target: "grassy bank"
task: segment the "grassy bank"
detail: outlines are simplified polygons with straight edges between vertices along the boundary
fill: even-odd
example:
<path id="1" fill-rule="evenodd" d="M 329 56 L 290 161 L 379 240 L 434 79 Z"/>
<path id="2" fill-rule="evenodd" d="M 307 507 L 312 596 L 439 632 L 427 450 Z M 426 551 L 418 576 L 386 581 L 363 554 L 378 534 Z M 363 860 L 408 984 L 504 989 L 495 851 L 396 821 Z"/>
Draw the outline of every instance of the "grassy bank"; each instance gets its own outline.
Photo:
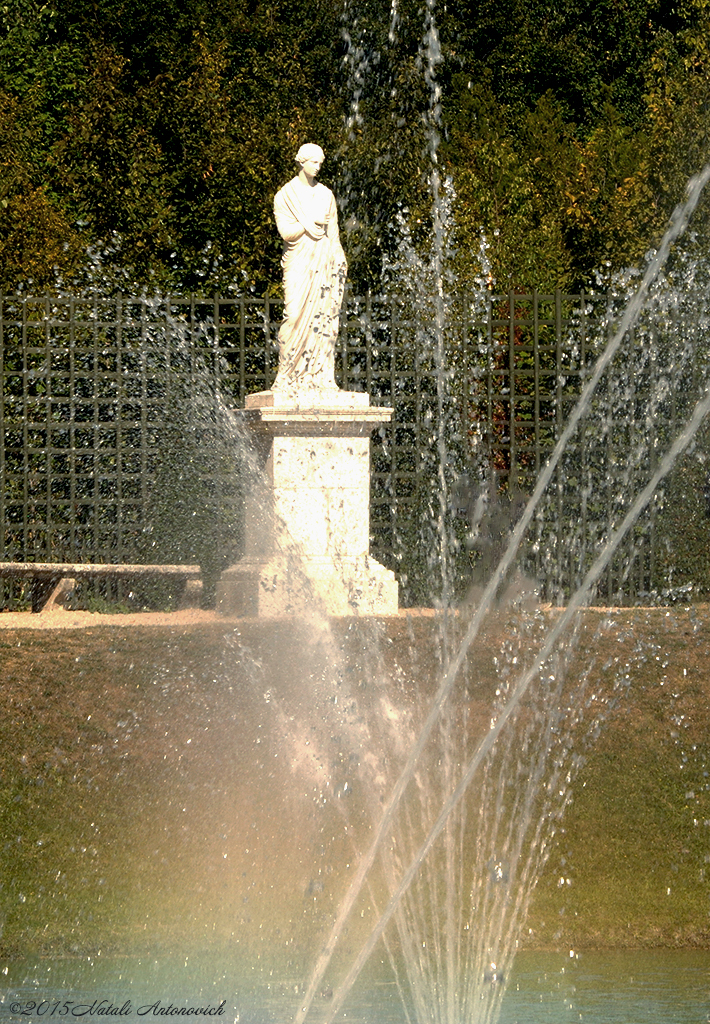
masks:
<path id="1" fill-rule="evenodd" d="M 313 942 L 325 931 L 355 860 L 351 828 L 344 828 L 339 802 L 330 798 L 348 777 L 344 749 L 327 716 L 315 724 L 313 696 L 326 672 L 321 642 L 303 626 L 202 624 L 187 628 L 103 626 L 67 632 L 1 630 L 2 689 L 0 723 L 0 953 L 3 957 L 221 947 L 250 962 L 275 953 L 296 973 L 312 960 Z M 701 611 L 589 613 L 570 678 L 594 663 L 592 689 L 613 689 L 616 695 L 598 739 L 587 749 L 568 810 L 539 883 L 526 930 L 528 944 L 536 947 L 710 946 L 710 614 Z M 418 721 L 438 679 L 434 621 L 423 619 L 333 627 L 342 659 L 337 670 L 361 703 L 396 698 Z M 487 663 L 507 640 L 502 621 L 485 637 L 474 667 L 484 689 L 494 685 Z M 310 691 L 287 683 L 295 659 Z M 356 923 L 345 944 L 355 947 L 361 938 Z M 383 669 L 388 683 L 372 682 Z"/>
<path id="2" fill-rule="evenodd" d="M 538 891 L 530 923 L 539 942 L 582 947 L 710 946 L 710 634 L 707 608 L 694 611 L 641 611 L 620 613 L 601 658 L 615 656 L 612 671 L 624 679 L 627 689 L 592 747 L 574 787 L 575 796 Z"/>

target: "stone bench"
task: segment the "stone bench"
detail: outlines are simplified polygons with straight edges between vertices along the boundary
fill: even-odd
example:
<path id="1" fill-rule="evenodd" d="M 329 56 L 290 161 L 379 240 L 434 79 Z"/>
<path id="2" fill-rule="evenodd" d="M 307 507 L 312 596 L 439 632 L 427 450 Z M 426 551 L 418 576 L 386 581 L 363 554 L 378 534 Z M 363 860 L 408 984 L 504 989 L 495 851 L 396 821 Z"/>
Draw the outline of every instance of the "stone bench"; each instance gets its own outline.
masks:
<path id="1" fill-rule="evenodd" d="M 52 563 L 0 562 L 0 579 L 31 579 L 32 612 L 41 612 L 62 590 L 64 581 L 69 579 L 76 580 L 81 578 L 142 579 L 150 578 L 176 581 L 183 589 L 188 581 L 200 579 L 201 570 L 199 565 L 108 564 L 86 563 Z"/>

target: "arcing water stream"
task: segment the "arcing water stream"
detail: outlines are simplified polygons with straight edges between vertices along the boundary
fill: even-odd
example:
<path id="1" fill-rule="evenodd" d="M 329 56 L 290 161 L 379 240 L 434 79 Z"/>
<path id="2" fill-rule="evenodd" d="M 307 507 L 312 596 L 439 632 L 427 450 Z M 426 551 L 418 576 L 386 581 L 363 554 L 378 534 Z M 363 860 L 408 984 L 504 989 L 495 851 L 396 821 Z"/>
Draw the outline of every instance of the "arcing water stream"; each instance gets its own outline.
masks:
<path id="1" fill-rule="evenodd" d="M 541 500 L 570 441 L 589 411 L 595 390 L 639 316 L 676 240 L 682 235 L 710 176 L 710 166 L 689 183 L 687 200 L 677 208 L 660 247 L 648 267 L 637 292 L 628 305 L 614 335 L 596 365 L 512 535 L 506 551 L 489 582 L 456 653 L 448 665 L 427 718 L 405 764 L 388 797 L 369 849 L 363 854 L 294 1019 L 299 1024 L 305 1020 L 343 930 L 369 872 L 390 833 L 397 810 L 417 770 L 424 749 L 450 697 L 469 650 L 493 604 L 499 588 L 509 570 Z M 706 392 L 627 512 L 620 525 L 610 537 L 548 635 L 532 666 L 521 676 L 464 769 L 455 788 L 442 803 L 440 813 L 391 894 L 390 901 L 335 994 L 327 1019 L 332 1022 L 362 967 L 447 823 L 450 815 L 467 790 L 477 770 L 496 743 L 501 732 L 520 705 L 531 684 L 549 660 L 557 644 L 621 543 L 681 454 L 692 441 L 710 410 L 710 394 Z M 476 1007 L 457 1007 L 475 1012 L 474 1020 L 487 1021 L 493 1019 L 501 998 L 498 989 L 488 986 L 494 997 L 481 1001 L 481 991 L 475 989 Z M 453 1024 L 453 1003 L 450 999 L 443 1019 Z M 482 975 L 484 963 L 475 966 Z M 431 1008 L 436 1004 L 432 993 Z"/>

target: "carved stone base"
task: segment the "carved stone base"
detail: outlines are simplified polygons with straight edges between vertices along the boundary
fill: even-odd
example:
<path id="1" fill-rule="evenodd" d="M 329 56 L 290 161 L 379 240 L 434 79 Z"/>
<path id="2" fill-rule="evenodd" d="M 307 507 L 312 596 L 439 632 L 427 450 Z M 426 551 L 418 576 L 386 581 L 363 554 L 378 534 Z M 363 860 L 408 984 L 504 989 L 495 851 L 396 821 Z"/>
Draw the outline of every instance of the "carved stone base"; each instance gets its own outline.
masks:
<path id="1" fill-rule="evenodd" d="M 244 559 L 223 573 L 217 592 L 218 609 L 222 614 L 271 617 L 305 614 L 309 609 L 333 616 L 397 614 L 399 589 L 393 573 L 369 557 L 369 436 L 372 429 L 390 418 L 392 410 L 370 407 L 367 394 L 334 391 L 291 393 L 265 392 L 250 397 L 244 414 L 263 458 L 262 492 L 247 502 Z"/>
<path id="2" fill-rule="evenodd" d="M 275 555 L 268 561 L 245 558 L 223 573 L 217 588 L 217 607 L 221 614 L 240 617 L 262 617 L 303 616 L 319 611 L 333 617 L 388 615 L 398 614 L 398 586 L 394 574 L 368 555 L 336 561 L 328 558 L 298 559 Z"/>

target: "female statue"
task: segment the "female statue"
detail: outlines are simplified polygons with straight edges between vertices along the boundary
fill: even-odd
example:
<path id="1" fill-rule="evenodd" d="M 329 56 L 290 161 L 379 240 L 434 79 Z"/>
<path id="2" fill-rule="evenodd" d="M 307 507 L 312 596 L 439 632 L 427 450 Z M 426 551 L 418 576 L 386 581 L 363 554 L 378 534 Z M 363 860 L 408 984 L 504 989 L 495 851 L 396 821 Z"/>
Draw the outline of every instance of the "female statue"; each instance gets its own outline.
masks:
<path id="1" fill-rule="evenodd" d="M 322 148 L 307 143 L 299 149 L 295 162 L 300 166 L 299 173 L 275 195 L 274 210 L 277 227 L 285 245 L 282 260 L 285 301 L 284 320 L 279 332 L 279 368 L 273 390 L 300 390 L 306 388 L 335 389 L 334 370 L 334 354 L 347 267 L 339 236 L 336 201 L 331 190 L 315 181 L 325 157 Z"/>

